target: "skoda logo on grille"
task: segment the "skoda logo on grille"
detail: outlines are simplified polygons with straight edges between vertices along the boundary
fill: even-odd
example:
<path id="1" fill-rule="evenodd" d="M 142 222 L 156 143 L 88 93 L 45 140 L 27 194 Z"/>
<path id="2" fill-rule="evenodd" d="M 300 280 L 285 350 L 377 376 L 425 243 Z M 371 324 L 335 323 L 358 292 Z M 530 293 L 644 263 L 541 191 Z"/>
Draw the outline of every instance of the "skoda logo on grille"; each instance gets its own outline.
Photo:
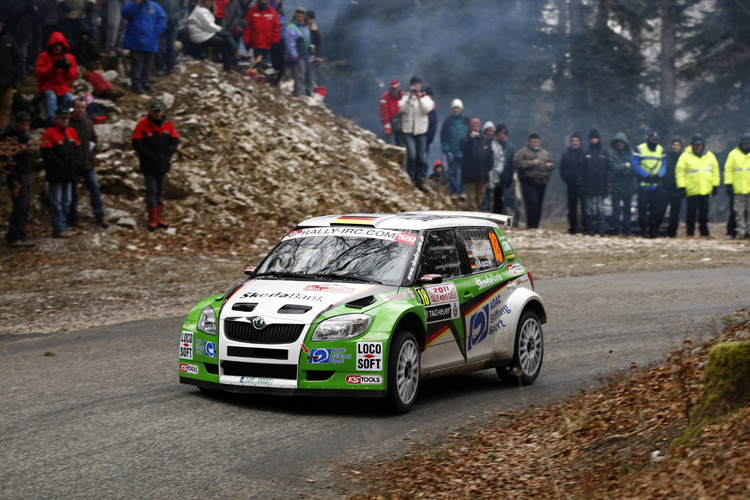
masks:
<path id="1" fill-rule="evenodd" d="M 252 317 L 250 321 L 252 325 L 256 330 L 260 330 L 264 329 L 267 325 L 265 319 L 261 317 Z"/>

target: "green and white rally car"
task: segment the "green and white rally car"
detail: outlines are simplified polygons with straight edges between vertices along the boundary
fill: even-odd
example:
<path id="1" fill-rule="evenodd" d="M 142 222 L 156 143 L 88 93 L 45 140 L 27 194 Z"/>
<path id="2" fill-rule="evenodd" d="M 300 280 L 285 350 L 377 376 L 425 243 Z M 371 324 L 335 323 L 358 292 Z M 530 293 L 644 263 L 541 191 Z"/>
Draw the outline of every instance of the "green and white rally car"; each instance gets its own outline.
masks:
<path id="1" fill-rule="evenodd" d="M 282 239 L 257 268 L 247 268 L 248 280 L 229 292 L 204 299 L 191 310 L 180 332 L 179 381 L 206 389 L 260 393 L 386 397 L 395 411 L 407 412 L 415 403 L 420 380 L 495 367 L 499 376 L 530 385 L 540 373 L 543 355 L 542 324 L 547 321 L 543 300 L 534 290 L 532 275 L 524 267 L 503 231 L 511 228 L 512 217 L 487 213 L 426 211 L 394 214 L 323 216 L 304 221 Z"/>

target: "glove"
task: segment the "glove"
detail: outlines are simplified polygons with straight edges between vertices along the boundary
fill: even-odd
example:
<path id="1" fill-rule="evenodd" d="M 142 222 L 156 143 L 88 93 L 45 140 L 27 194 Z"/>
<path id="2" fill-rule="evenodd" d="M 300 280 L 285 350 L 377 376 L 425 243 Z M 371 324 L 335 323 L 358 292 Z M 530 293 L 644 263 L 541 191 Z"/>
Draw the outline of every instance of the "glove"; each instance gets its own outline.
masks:
<path id="1" fill-rule="evenodd" d="M 384 127 L 386 136 L 390 136 L 392 132 L 392 128 L 391 124 L 385 124 Z"/>
<path id="2" fill-rule="evenodd" d="M 63 56 L 59 58 L 53 63 L 53 67 L 58 69 L 62 69 L 64 71 L 68 71 L 66 70 L 70 69 L 71 65 L 70 61 L 64 56 Z"/>
<path id="3" fill-rule="evenodd" d="M 659 178 L 657 174 L 651 174 L 646 178 L 647 182 L 652 183 L 657 183 Z"/>
<path id="4" fill-rule="evenodd" d="M 450 162 L 452 162 L 454 158 L 453 154 L 451 152 L 447 152 L 446 155 L 446 159 Z"/>
<path id="5" fill-rule="evenodd" d="M 729 196 L 733 196 L 733 185 L 730 184 L 725 186 L 726 194 Z"/>
<path id="6" fill-rule="evenodd" d="M 714 186 L 716 187 L 713 187 L 712 192 L 712 196 L 715 197 L 717 195 L 718 191 L 718 187 Z"/>
<path id="7" fill-rule="evenodd" d="M 686 194 L 686 188 L 679 188 L 680 197 L 683 199 L 685 199 L 687 195 Z"/>

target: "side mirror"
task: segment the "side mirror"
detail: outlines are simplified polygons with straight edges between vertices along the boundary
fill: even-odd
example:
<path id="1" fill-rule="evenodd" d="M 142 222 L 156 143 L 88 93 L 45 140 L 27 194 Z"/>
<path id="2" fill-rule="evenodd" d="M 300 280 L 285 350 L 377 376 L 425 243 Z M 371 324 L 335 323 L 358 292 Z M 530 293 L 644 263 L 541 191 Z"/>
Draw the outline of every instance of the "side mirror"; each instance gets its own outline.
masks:
<path id="1" fill-rule="evenodd" d="M 425 274 L 418 279 L 419 284 L 437 284 L 442 283 L 442 274 Z"/>
<path id="2" fill-rule="evenodd" d="M 257 268 L 254 266 L 249 265 L 245 267 L 244 272 L 245 275 L 250 276 L 254 274 Z"/>

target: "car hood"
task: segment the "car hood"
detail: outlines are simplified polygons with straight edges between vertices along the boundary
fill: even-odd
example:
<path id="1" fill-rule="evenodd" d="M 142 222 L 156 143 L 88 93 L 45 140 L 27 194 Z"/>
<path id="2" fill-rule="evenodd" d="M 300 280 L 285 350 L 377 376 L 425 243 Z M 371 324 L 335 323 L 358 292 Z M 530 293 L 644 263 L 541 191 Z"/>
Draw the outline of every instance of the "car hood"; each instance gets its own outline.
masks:
<path id="1" fill-rule="evenodd" d="M 232 295 L 224 305 L 221 314 L 222 319 L 234 317 L 248 317 L 261 316 L 270 322 L 297 323 L 310 324 L 322 312 L 355 300 L 362 299 L 380 293 L 395 290 L 399 287 L 373 284 L 281 280 L 256 279 L 247 281 Z"/>

